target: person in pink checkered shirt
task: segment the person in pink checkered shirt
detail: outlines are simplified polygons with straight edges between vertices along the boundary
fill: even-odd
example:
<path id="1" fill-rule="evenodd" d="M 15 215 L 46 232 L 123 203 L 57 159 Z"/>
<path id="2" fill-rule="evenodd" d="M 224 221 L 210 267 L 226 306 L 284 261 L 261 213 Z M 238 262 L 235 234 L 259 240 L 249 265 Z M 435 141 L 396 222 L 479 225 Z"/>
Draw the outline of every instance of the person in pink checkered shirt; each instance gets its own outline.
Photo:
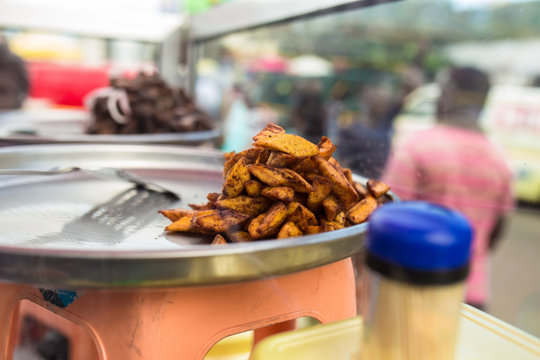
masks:
<path id="1" fill-rule="evenodd" d="M 479 119 L 490 85 L 487 75 L 477 69 L 464 67 L 451 67 L 440 80 L 441 94 L 437 103 L 437 124 L 429 129 L 415 133 L 393 150 L 385 169 L 383 180 L 392 186 L 395 193 L 403 200 L 421 200 L 435 203 L 458 210 L 470 220 L 474 230 L 471 267 L 467 281 L 466 302 L 483 310 L 489 302 L 489 255 L 500 235 L 506 216 L 513 210 L 514 198 L 512 189 L 513 175 L 503 149 L 487 137 L 479 128 Z"/>

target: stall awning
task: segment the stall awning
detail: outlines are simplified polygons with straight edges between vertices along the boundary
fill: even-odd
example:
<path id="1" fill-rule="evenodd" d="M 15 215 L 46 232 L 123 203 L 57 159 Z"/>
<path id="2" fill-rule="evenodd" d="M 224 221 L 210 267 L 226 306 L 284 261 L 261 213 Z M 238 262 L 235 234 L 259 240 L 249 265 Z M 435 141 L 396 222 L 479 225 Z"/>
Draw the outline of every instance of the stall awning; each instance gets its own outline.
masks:
<path id="1" fill-rule="evenodd" d="M 82 10 L 76 6 L 68 8 L 38 4 L 19 3 L 8 1 L 0 1 L 0 29 L 25 29 L 41 31 L 48 31 L 99 38 L 118 39 L 157 43 L 161 43 L 177 30 L 183 24 L 184 18 L 177 14 L 132 14 L 127 8 L 124 12 L 114 11 L 107 12 L 102 9 L 92 11 Z"/>

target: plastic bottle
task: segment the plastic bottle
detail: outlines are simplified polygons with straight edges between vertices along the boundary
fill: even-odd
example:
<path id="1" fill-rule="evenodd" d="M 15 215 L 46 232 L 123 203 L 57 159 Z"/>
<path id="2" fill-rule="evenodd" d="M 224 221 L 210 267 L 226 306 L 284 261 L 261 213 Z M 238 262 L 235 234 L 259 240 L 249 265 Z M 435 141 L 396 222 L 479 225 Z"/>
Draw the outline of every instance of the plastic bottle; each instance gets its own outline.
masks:
<path id="1" fill-rule="evenodd" d="M 470 224 L 461 214 L 443 207 L 423 202 L 404 202 L 384 205 L 371 216 L 367 234 L 365 266 L 369 277 L 369 299 L 364 314 L 364 327 L 361 359 L 366 360 L 454 360 L 459 323 L 459 315 L 470 258 L 472 231 Z"/>

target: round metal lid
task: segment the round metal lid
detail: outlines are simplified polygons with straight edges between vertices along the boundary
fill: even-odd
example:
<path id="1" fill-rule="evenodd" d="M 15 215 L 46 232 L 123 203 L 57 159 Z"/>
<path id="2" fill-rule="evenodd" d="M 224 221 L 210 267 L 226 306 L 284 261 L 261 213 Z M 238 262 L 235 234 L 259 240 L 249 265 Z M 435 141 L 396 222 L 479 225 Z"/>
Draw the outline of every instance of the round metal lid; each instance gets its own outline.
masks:
<path id="1" fill-rule="evenodd" d="M 220 151 L 171 146 L 131 145 L 64 144 L 19 146 L 0 149 L 0 162 L 3 168 L 46 170 L 58 166 L 101 167 L 121 167 L 179 193 L 183 199 L 176 201 L 158 193 L 135 189 L 128 183 L 98 179 L 81 173 L 56 176 L 4 176 L 0 178 L 0 280 L 61 288 L 77 288 L 183 286 L 224 283 L 262 278 L 305 270 L 340 260 L 362 251 L 367 224 L 363 224 L 327 233 L 282 240 L 272 240 L 217 246 L 208 245 L 211 239 L 201 236 L 164 232 L 164 227 L 171 223 L 159 214 L 157 210 L 176 207 L 187 208 L 189 203 L 204 203 L 208 192 L 221 192 L 222 182 L 223 155 Z"/>

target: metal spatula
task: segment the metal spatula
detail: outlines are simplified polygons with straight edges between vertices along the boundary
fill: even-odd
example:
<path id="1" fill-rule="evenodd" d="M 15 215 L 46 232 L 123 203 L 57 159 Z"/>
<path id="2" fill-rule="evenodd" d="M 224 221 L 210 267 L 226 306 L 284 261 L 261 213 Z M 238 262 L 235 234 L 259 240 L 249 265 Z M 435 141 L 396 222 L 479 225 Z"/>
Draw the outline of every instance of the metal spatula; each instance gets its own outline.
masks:
<path id="1" fill-rule="evenodd" d="M 40 171 L 42 170 L 22 170 L 0 169 L 0 175 L 57 175 L 80 171 L 102 179 L 126 181 L 147 189 L 169 195 L 180 200 L 180 196 L 174 192 L 152 182 L 146 180 L 134 174 L 123 169 L 107 167 L 99 168 L 63 167 L 65 168 L 54 168 L 50 170 Z"/>

